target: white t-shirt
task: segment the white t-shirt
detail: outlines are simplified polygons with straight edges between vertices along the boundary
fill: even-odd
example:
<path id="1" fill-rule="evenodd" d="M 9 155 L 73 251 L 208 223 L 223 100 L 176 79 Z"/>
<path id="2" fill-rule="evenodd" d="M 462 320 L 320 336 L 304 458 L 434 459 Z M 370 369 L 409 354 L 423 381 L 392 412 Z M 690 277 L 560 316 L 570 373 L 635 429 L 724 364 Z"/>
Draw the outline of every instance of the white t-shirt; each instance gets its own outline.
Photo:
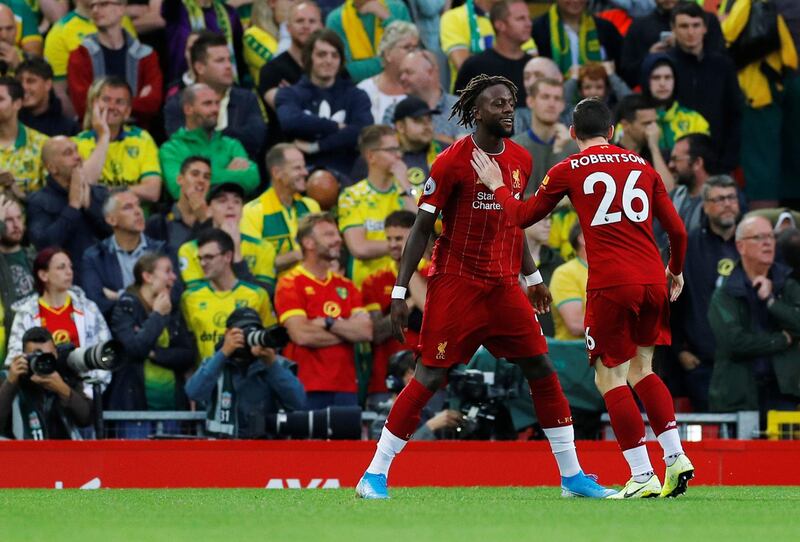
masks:
<path id="1" fill-rule="evenodd" d="M 365 91 L 369 96 L 372 105 L 371 110 L 375 124 L 381 124 L 386 110 L 391 106 L 395 105 L 408 95 L 403 94 L 399 95 L 388 95 L 383 93 L 378 89 L 376 81 L 376 75 L 359 83 L 357 87 Z"/>

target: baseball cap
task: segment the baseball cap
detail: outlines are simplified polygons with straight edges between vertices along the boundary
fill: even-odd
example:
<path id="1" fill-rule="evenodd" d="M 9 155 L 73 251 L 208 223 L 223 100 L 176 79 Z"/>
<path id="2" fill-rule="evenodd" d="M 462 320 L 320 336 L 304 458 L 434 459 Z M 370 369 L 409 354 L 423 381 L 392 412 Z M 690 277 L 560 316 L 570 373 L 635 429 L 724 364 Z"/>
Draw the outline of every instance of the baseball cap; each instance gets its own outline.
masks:
<path id="1" fill-rule="evenodd" d="M 393 121 L 396 122 L 407 117 L 418 118 L 427 115 L 439 114 L 439 111 L 435 109 L 431 109 L 425 101 L 415 96 L 408 96 L 399 102 L 395 108 Z"/>
<path id="2" fill-rule="evenodd" d="M 211 186 L 207 196 L 207 202 L 211 201 L 223 193 L 234 193 L 244 200 L 245 193 L 243 188 L 239 185 L 234 183 L 227 182 Z"/>

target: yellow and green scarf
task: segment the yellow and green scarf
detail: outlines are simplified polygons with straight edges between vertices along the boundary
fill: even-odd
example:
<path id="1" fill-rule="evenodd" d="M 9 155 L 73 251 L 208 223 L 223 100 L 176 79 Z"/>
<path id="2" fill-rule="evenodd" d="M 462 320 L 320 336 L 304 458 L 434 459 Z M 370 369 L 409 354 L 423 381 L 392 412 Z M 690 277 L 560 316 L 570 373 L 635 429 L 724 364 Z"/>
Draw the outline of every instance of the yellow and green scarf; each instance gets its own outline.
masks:
<path id="1" fill-rule="evenodd" d="M 232 24 L 228 13 L 223 2 L 219 0 L 212 0 L 212 4 L 217 20 L 217 22 L 226 39 L 230 53 L 233 66 L 234 78 L 238 82 L 238 73 L 235 50 L 233 46 L 234 41 Z M 183 4 L 187 11 L 191 27 L 193 31 L 206 29 L 206 24 L 202 8 L 196 0 L 182 0 Z"/>
<path id="2" fill-rule="evenodd" d="M 550 26 L 552 58 L 560 68 L 565 75 L 572 66 L 572 53 L 569 39 L 558 12 L 557 5 L 554 3 L 549 10 L 549 22 Z M 596 25 L 592 16 L 584 11 L 581 16 L 579 31 L 579 64 L 583 65 L 589 62 L 598 62 L 602 60 L 600 43 L 598 37 Z"/>
<path id="3" fill-rule="evenodd" d="M 377 17 L 373 16 L 374 22 L 373 40 L 371 41 L 355 7 L 354 0 L 347 0 L 342 7 L 342 24 L 346 39 L 351 51 L 352 60 L 363 60 L 377 56 L 378 45 L 382 39 L 383 31 L 382 21 Z M 385 0 L 380 0 L 381 4 L 385 5 Z"/>

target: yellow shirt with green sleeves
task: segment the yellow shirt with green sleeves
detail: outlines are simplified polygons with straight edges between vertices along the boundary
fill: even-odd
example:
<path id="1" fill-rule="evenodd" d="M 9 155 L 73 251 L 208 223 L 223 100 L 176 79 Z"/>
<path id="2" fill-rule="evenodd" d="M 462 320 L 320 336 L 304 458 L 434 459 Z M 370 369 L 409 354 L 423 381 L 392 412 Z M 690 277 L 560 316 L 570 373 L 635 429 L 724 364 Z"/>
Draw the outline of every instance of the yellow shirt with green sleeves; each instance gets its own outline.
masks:
<path id="1" fill-rule="evenodd" d="M 260 283 L 274 286 L 276 281 L 275 274 L 275 249 L 271 243 L 241 233 L 241 247 L 242 257 L 245 261 L 249 270 L 252 274 L 254 279 Z M 198 247 L 196 239 L 185 243 L 179 248 L 178 255 L 181 277 L 186 285 L 190 286 L 204 279 L 204 274 L 198 258 Z"/>
<path id="2" fill-rule="evenodd" d="M 384 219 L 393 212 L 404 208 L 403 196 L 394 182 L 388 190 L 380 191 L 365 179 L 347 188 L 340 194 L 338 202 L 339 228 L 343 233 L 350 228 L 363 227 L 366 239 L 375 241 L 386 240 L 384 228 Z M 394 262 L 388 254 L 381 257 L 368 260 L 360 260 L 350 256 L 348 261 L 347 276 L 360 288 L 363 282 L 369 275 L 388 266 Z"/>
<path id="3" fill-rule="evenodd" d="M 704 117 L 697 111 L 682 106 L 675 100 L 669 109 L 658 109 L 658 123 L 661 129 L 661 137 L 659 143 L 660 149 L 672 149 L 676 141 L 688 134 L 701 134 L 710 135 L 710 128 L 708 123 Z"/>
<path id="4" fill-rule="evenodd" d="M 46 174 L 41 157 L 43 144 L 49 139 L 49 137 L 18 122 L 18 134 L 14 143 L 6 147 L 0 147 L 0 171 L 9 171 L 14 177 L 18 185 L 26 195 L 39 190 L 43 185 Z"/>

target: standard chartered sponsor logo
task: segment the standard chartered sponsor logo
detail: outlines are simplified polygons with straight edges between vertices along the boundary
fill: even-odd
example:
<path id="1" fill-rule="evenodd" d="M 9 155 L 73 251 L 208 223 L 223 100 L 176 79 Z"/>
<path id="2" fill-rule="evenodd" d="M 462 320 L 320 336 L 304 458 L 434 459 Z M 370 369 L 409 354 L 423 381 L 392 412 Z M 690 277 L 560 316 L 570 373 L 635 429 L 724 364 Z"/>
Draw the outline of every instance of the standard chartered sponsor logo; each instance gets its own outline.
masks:
<path id="1" fill-rule="evenodd" d="M 481 192 L 476 193 L 476 200 L 472 202 L 472 208 L 478 210 L 494 210 L 498 211 L 502 209 L 501 205 L 495 201 L 494 194 L 490 192 Z"/>

